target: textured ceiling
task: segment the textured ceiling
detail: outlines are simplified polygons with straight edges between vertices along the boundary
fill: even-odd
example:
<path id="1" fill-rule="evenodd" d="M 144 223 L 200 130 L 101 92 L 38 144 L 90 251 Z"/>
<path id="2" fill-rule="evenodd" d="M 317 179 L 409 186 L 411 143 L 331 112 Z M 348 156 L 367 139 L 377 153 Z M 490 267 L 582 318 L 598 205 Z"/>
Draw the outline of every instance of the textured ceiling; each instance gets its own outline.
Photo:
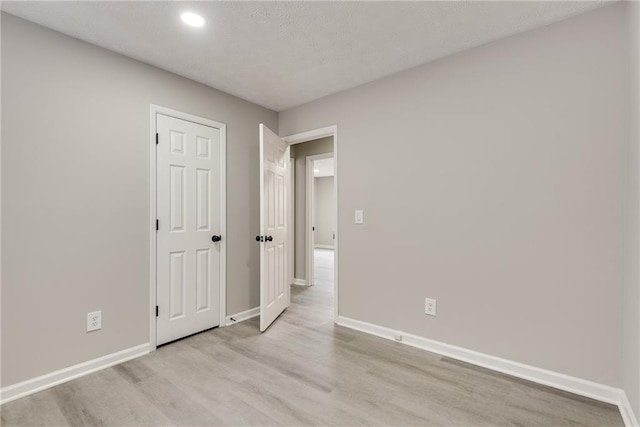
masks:
<path id="1" fill-rule="evenodd" d="M 407 69 L 487 42 L 548 24 L 602 6 L 602 2 L 513 1 L 497 2 L 168 2 L 47 1 L 43 2 L 22 2 L 2 1 L 1 8 L 7 12 L 75 37 L 214 87 L 242 98 L 279 111 Z M 207 25 L 202 28 L 185 27 L 178 17 L 184 11 L 194 11 L 206 17 Z"/>

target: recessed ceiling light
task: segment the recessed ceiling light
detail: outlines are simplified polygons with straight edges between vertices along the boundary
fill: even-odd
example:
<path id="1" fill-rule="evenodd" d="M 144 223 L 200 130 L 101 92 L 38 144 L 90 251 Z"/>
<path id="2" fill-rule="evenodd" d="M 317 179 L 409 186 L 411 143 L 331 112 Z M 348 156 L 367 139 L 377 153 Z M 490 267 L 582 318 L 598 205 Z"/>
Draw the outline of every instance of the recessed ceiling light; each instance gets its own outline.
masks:
<path id="1" fill-rule="evenodd" d="M 320 169 L 314 169 L 314 173 L 319 173 L 320 171 Z"/>
<path id="2" fill-rule="evenodd" d="M 200 27 L 204 26 L 205 22 L 204 18 L 202 16 L 195 13 L 188 12 L 184 12 L 181 16 L 182 21 L 186 24 L 190 26 L 196 27 Z"/>

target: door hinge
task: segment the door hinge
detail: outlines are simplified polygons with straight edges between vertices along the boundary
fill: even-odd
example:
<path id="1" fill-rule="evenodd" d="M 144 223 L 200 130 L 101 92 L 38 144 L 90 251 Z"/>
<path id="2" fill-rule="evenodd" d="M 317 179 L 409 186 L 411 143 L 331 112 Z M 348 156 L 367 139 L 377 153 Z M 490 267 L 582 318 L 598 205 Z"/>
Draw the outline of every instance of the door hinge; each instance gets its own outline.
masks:
<path id="1" fill-rule="evenodd" d="M 159 221 L 160 220 L 156 219 L 156 231 L 160 230 L 159 229 Z"/>
<path id="2" fill-rule="evenodd" d="M 158 145 L 159 141 L 159 135 L 160 134 L 156 133 L 156 145 Z"/>
<path id="3" fill-rule="evenodd" d="M 160 316 L 159 315 L 159 307 L 160 306 L 156 305 L 156 317 Z"/>
<path id="4" fill-rule="evenodd" d="M 312 227 L 312 231 L 315 231 L 315 227 Z"/>

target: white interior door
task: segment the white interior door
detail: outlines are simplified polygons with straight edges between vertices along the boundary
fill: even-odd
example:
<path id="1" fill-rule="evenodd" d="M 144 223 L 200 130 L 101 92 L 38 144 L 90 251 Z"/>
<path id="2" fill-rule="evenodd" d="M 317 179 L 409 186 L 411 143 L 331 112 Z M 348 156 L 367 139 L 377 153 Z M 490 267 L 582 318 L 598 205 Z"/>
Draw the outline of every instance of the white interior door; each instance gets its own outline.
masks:
<path id="1" fill-rule="evenodd" d="M 289 216 L 287 212 L 289 205 L 289 191 L 290 181 L 288 168 L 290 155 L 289 145 L 267 127 L 260 123 L 260 172 L 261 182 L 260 205 L 260 264 L 261 268 L 260 287 L 260 331 L 265 331 L 278 316 L 288 307 L 290 300 L 290 290 L 288 274 L 289 229 Z"/>
<path id="2" fill-rule="evenodd" d="M 158 218 L 157 235 L 157 345 L 165 343 L 219 325 L 220 312 L 221 232 L 221 133 L 219 129 L 164 115 L 157 114 L 157 214 Z"/>

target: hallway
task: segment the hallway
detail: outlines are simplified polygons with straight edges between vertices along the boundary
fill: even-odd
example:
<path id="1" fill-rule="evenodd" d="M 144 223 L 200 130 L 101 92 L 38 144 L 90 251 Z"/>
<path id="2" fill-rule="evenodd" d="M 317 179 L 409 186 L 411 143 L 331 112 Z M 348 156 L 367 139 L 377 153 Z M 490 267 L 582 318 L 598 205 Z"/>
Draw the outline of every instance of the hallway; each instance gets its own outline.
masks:
<path id="1" fill-rule="evenodd" d="M 334 251 L 325 249 L 314 249 L 314 287 L 292 285 L 291 290 L 291 305 L 283 315 L 288 313 L 292 316 L 299 317 L 312 324 L 319 325 L 328 321 L 333 322 L 334 286 L 334 277 L 333 273 L 334 261 Z"/>

